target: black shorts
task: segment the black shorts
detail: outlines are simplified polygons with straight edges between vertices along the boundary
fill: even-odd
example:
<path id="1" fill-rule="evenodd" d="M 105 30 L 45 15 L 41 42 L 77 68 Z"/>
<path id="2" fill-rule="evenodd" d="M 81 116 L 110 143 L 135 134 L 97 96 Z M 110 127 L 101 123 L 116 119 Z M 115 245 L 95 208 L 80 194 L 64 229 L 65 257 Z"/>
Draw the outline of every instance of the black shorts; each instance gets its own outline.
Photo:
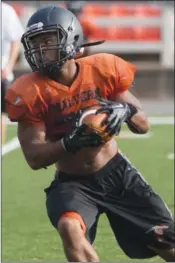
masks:
<path id="1" fill-rule="evenodd" d="M 10 82 L 6 80 L 1 80 L 1 112 L 3 113 L 7 112 L 5 110 L 5 97 L 6 91 L 8 87 L 10 84 Z"/>
<path id="2" fill-rule="evenodd" d="M 63 213 L 73 211 L 78 213 L 84 221 L 86 226 L 86 236 L 92 244 L 95 238 L 97 225 L 100 214 L 105 213 L 110 223 L 111 227 L 120 246 L 126 254 L 131 258 L 147 258 L 156 255 L 148 247 L 146 236 L 146 232 L 156 225 L 164 224 L 174 229 L 173 219 L 167 207 L 160 197 L 156 194 L 143 178 L 137 170 L 124 156 L 119 153 L 104 166 L 104 167 L 97 172 L 86 177 L 74 176 L 70 176 L 62 172 L 57 173 L 54 180 L 49 187 L 45 189 L 47 196 L 46 204 L 49 217 L 53 226 L 57 228 L 57 224 L 60 217 Z"/>

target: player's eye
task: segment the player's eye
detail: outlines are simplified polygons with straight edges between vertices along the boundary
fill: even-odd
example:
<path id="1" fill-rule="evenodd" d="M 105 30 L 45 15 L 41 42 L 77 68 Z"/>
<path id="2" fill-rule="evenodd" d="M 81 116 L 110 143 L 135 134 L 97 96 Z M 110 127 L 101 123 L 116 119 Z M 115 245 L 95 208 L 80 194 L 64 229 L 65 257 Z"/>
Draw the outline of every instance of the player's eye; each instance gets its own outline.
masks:
<path id="1" fill-rule="evenodd" d="M 31 48 L 35 48 L 39 45 L 38 44 L 36 41 L 32 40 L 29 41 L 29 45 Z"/>
<path id="2" fill-rule="evenodd" d="M 30 44 L 31 49 L 32 48 L 33 48 L 37 47 L 37 44 L 32 42 Z"/>

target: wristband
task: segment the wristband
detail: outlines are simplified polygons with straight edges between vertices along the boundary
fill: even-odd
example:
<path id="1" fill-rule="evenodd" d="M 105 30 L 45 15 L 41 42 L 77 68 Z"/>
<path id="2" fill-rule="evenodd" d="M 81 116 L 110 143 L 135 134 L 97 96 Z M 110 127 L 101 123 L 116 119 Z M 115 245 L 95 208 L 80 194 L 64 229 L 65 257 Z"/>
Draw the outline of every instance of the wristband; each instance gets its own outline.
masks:
<path id="1" fill-rule="evenodd" d="M 139 111 L 138 110 L 136 107 L 129 103 L 127 103 L 128 106 L 130 110 L 130 114 L 128 118 L 129 119 L 135 114 Z"/>

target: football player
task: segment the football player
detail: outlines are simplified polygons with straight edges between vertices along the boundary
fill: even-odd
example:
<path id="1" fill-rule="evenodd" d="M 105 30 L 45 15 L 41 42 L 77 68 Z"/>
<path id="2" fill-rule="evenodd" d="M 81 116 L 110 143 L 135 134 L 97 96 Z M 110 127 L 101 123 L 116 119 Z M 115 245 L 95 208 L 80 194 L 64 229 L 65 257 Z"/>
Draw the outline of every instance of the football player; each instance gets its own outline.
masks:
<path id="1" fill-rule="evenodd" d="M 134 65 L 112 54 L 98 54 L 82 58 L 77 58 L 85 45 L 80 24 L 76 17 L 66 9 L 52 6 L 43 8 L 35 12 L 29 20 L 26 31 L 22 37 L 22 42 L 25 52 L 25 56 L 33 72 L 24 75 L 18 78 L 8 90 L 6 97 L 7 110 L 10 120 L 18 122 L 18 137 L 26 160 L 30 167 L 35 170 L 44 168 L 55 163 L 57 167 L 54 178 L 49 187 L 45 189 L 47 212 L 52 224 L 58 231 L 61 236 L 67 260 L 73 262 L 98 262 L 99 258 L 92 245 L 94 241 L 99 217 L 102 213 L 106 214 L 118 243 L 126 255 L 131 258 L 143 259 L 158 255 L 166 261 L 171 261 L 175 260 L 174 251 L 174 221 L 166 205 L 159 196 L 144 179 L 139 172 L 119 150 L 116 141 L 112 136 L 119 133 L 122 124 L 126 122 L 131 130 L 135 133 L 146 133 L 149 128 L 149 123 L 140 103 L 128 90 L 134 81 L 134 75 L 136 70 Z M 97 113 L 106 112 L 105 130 L 112 139 L 105 143 L 102 134 L 96 132 L 86 133 L 87 126 L 78 124 L 85 108 L 99 103 L 101 107 Z"/>

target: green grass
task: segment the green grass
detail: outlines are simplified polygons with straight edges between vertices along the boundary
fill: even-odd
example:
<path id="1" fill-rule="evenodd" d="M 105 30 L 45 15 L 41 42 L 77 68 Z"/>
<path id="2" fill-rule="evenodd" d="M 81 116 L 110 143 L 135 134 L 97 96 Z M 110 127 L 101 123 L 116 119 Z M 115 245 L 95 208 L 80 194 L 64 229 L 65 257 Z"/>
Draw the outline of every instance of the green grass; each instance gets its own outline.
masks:
<path id="1" fill-rule="evenodd" d="M 45 170 L 33 171 L 27 166 L 20 149 L 8 153 L 3 157 L 2 182 L 2 262 L 66 262 L 59 236 L 48 220 L 45 207 L 45 196 L 43 189 L 48 186 L 53 177 L 54 167 Z M 167 155 L 174 152 L 174 134 L 173 125 L 152 126 L 153 137 L 145 139 L 119 139 L 119 146 L 122 151 L 142 173 L 146 179 L 161 196 L 168 205 L 173 213 L 174 204 L 174 160 L 167 160 Z M 101 261 L 116 262 L 137 262 L 127 258 L 116 242 L 105 216 L 102 216 L 99 223 L 95 246 L 99 254 Z M 16 131 L 14 126 L 10 126 L 8 130 L 8 136 L 7 141 L 14 137 Z M 145 262 L 161 262 L 160 258 L 156 257 L 149 260 L 145 260 Z"/>

